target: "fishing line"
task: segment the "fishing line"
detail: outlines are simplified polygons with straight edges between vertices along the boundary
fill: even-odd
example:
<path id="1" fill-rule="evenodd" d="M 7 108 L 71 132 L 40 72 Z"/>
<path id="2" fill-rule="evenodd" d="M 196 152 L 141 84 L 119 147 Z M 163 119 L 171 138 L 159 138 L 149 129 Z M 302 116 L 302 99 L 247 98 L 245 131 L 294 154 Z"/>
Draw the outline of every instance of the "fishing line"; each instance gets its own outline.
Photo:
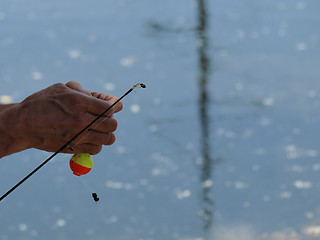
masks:
<path id="1" fill-rule="evenodd" d="M 91 195 L 96 203 L 100 200 L 96 192 L 93 192 L 86 182 L 81 178 L 80 179 L 81 183 L 82 183 L 91 194 Z"/>
<path id="2" fill-rule="evenodd" d="M 91 122 L 73 137 L 60 148 L 50 156 L 43 162 L 26 176 L 4 194 L 0 197 L 0 201 L 1 201 L 5 198 L 23 183 L 40 169 L 59 153 L 61 152 L 68 147 L 70 147 L 69 145 L 76 139 L 93 125 L 96 121 L 102 117 L 115 106 L 125 97 L 135 89 L 138 88 L 146 88 L 146 86 L 142 83 L 138 83 L 131 88 L 126 92 L 116 101 L 104 111 L 99 115 Z"/>
<path id="3" fill-rule="evenodd" d="M 72 151 L 74 151 L 74 147 L 80 144 L 82 140 L 86 138 L 89 135 L 97 128 L 107 119 L 115 112 L 120 108 L 120 104 L 119 103 L 117 107 L 114 106 L 113 112 L 112 110 L 107 116 L 103 117 L 103 120 L 92 128 L 93 129 L 89 130 L 87 134 L 85 135 L 72 146 L 68 146 L 68 148 Z"/>

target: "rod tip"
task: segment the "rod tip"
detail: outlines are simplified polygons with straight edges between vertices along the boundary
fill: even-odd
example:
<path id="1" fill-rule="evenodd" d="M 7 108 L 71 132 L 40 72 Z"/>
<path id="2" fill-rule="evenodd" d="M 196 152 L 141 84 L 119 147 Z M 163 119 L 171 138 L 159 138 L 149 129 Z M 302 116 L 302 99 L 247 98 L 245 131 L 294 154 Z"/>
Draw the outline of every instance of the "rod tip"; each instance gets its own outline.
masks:
<path id="1" fill-rule="evenodd" d="M 138 83 L 132 87 L 132 90 L 138 88 L 146 88 L 146 85 L 142 83 Z"/>

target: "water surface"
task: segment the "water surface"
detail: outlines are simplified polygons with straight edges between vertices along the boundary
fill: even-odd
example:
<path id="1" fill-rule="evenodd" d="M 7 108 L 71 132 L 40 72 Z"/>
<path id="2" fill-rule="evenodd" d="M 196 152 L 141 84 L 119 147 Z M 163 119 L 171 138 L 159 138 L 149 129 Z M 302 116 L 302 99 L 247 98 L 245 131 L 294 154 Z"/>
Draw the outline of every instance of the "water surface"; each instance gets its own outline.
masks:
<path id="1" fill-rule="evenodd" d="M 61 154 L 0 204 L 0 240 L 39 239 L 114 239 L 160 240 L 167 239 L 191 240 L 214 239 L 224 240 L 235 239 L 320 239 L 319 196 L 319 137 L 317 133 L 319 118 L 319 50 L 318 11 L 320 4 L 315 0 L 303 1 L 205 0 L 149 1 L 107 0 L 83 1 L 14 1 L 3 0 L 0 12 L 0 55 L 1 102 L 20 101 L 30 94 L 57 82 L 77 81 L 90 90 L 105 92 L 119 96 L 137 82 L 145 82 L 147 89 L 139 90 L 126 98 L 124 110 L 116 116 L 119 122 L 116 143 L 94 157 L 94 167 L 91 173 L 81 178 L 90 190 L 68 168 L 69 156 Z M 1 159 L 1 179 L 0 189 L 3 193 L 50 155 L 39 150 L 28 150 Z M 96 205 L 91 197 L 91 191 L 96 191 L 101 199 Z"/>

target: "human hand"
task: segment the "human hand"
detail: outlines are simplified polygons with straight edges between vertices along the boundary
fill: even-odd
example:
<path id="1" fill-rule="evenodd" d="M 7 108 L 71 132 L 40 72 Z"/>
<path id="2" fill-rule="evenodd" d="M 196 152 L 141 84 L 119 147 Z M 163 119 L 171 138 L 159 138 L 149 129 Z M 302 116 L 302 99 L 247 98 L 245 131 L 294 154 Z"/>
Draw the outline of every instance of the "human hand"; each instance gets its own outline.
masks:
<path id="1" fill-rule="evenodd" d="M 70 82 L 66 84 L 55 84 L 28 97 L 22 102 L 7 110 L 8 121 L 10 128 L 10 136 L 14 141 L 15 147 L 11 146 L 11 150 L 6 155 L 29 148 L 35 148 L 47 151 L 54 152 L 62 146 L 116 101 L 118 98 L 105 94 L 88 91 L 82 88 L 80 84 L 76 82 Z M 117 122 L 113 116 L 109 116 L 114 112 L 106 113 L 106 119 L 99 119 L 87 132 L 83 133 L 84 138 L 78 137 L 82 140 L 78 144 L 76 139 L 73 153 L 85 153 L 96 154 L 101 151 L 102 145 L 110 145 L 114 143 L 115 139 L 114 131 L 117 129 Z M 121 111 L 122 104 L 120 101 L 118 109 L 113 112 Z M 65 149 L 64 152 L 71 153 L 71 149 Z"/>

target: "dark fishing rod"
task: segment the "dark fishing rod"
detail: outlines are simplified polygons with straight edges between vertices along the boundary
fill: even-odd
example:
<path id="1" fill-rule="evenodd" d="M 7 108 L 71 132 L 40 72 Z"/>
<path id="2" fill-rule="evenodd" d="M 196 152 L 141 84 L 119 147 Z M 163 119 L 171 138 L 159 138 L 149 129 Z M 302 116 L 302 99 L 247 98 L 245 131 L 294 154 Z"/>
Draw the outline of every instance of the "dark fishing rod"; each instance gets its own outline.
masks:
<path id="1" fill-rule="evenodd" d="M 78 133 L 55 152 L 42 163 L 26 176 L 15 185 L 13 187 L 0 197 L 0 201 L 1 201 L 5 198 L 23 183 L 40 169 L 46 164 L 59 153 L 63 151 L 66 148 L 76 139 L 91 126 L 100 118 L 102 117 L 111 109 L 125 97 L 136 88 L 146 88 L 146 87 L 143 83 L 139 83 L 135 85 L 125 93 L 116 101 L 109 107 L 98 116 L 91 122 Z"/>

